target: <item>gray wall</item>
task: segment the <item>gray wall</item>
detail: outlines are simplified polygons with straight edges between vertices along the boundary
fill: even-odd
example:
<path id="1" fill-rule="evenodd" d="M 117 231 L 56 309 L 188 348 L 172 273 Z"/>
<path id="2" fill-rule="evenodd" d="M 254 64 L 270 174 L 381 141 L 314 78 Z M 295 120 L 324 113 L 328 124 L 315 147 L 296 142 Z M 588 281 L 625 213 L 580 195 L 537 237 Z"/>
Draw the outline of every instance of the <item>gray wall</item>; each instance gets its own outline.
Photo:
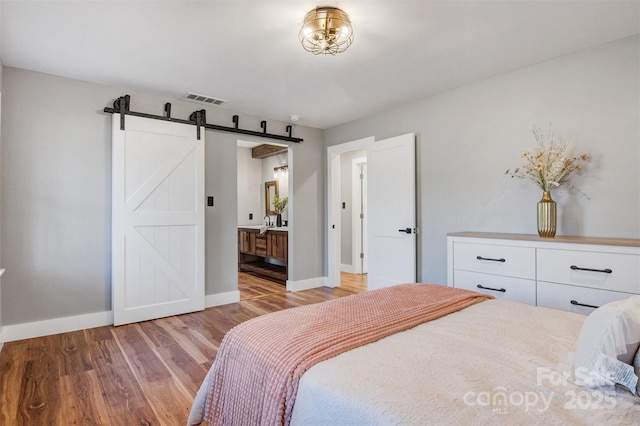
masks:
<path id="1" fill-rule="evenodd" d="M 289 280 L 297 281 L 325 277 L 325 235 L 324 231 L 326 227 L 324 196 L 325 180 L 324 163 L 326 155 L 322 142 L 323 134 L 322 130 L 298 126 L 294 126 L 293 132 L 294 136 L 306 138 L 302 144 L 290 144 L 289 151 L 294 160 L 289 162 L 289 181 L 292 182 L 289 188 L 289 203 L 287 209 L 289 224 L 289 252 L 294 258 L 293 262 L 290 256 L 288 268 Z"/>
<path id="2" fill-rule="evenodd" d="M 287 164 L 288 158 L 287 153 L 280 154 L 262 159 L 258 159 L 252 158 L 252 148 L 237 147 L 238 155 L 238 225 L 260 225 L 265 223 L 266 210 L 265 203 L 265 182 L 277 180 L 280 198 L 288 197 L 288 176 L 274 178 L 274 168 Z M 286 208 L 282 215 L 283 220 L 288 220 L 288 208 Z M 276 220 L 276 215 L 271 215 L 270 220 L 274 224 Z M 249 220 L 249 213 L 253 213 L 253 220 Z"/>
<path id="3" fill-rule="evenodd" d="M 573 183 L 591 197 L 587 199 L 576 192 L 562 188 L 552 191 L 559 208 L 559 235 L 601 236 L 640 238 L 640 130 L 639 126 L 640 56 L 639 36 L 634 36 L 471 84 L 325 131 L 325 146 L 347 142 L 374 135 L 378 140 L 415 131 L 417 138 L 417 155 L 418 225 L 421 230 L 418 246 L 419 279 L 424 282 L 446 283 L 446 233 L 466 230 L 536 234 L 536 203 L 543 194 L 530 182 L 511 179 L 504 175 L 505 170 L 521 165 L 520 153 L 536 145 L 530 130 L 534 124 L 546 129 L 550 123 L 557 134 L 573 140 L 578 151 L 589 153 L 593 158 L 582 176 L 576 176 Z"/>
<path id="4" fill-rule="evenodd" d="M 1 335 L 3 322 L 2 317 L 2 299 L 1 295 L 2 291 L 1 277 L 0 280 L 0 347 L 2 343 Z M 2 86 L 1 86 L 3 71 L 3 66 L 0 60 L 0 120 L 2 113 Z M 1 129 L 1 123 L 0 126 L 0 177 L 1 175 L 1 160 L 2 156 Z M 2 258 L 1 245 L 0 246 L 0 269 L 4 268 L 3 267 L 3 262 Z M 0 191 L 0 212 L 2 208 L 2 197 Z M 0 214 L 0 231 L 1 232 L 2 217 Z M 0 233 L 0 241 L 2 237 Z"/>
<path id="5" fill-rule="evenodd" d="M 0 190 L 2 195 L 0 247 L 3 265 L 7 270 L 2 281 L 2 320 L 5 325 L 111 310 L 110 272 L 111 116 L 101 111 L 124 93 L 131 94 L 131 110 L 163 115 L 164 102 L 172 102 L 172 116 L 186 118 L 201 105 L 142 93 L 12 68 L 5 68 L 2 83 L 2 156 L 0 164 Z M 206 194 L 215 196 L 215 206 L 206 210 L 206 293 L 210 295 L 237 290 L 237 134 L 206 131 Z M 293 136 L 304 138 L 303 144 L 294 144 L 293 197 L 296 227 L 290 238 L 295 250 L 294 267 L 290 267 L 290 280 L 300 280 L 324 276 L 322 231 L 323 227 L 323 146 L 321 130 L 295 126 Z M 211 123 L 232 125 L 231 117 L 235 112 L 209 106 L 206 117 Z M 241 128 L 258 129 L 261 118 L 241 115 Z M 270 132 L 284 134 L 285 123 L 269 122 Z"/>
<path id="6" fill-rule="evenodd" d="M 252 152 L 251 148 L 237 147 L 237 171 L 238 203 L 238 225 L 258 225 L 263 223 L 264 211 L 261 207 L 263 203 L 264 193 L 264 186 L 262 183 L 262 160 L 252 158 Z M 253 220 L 249 219 L 249 213 L 253 214 Z"/>

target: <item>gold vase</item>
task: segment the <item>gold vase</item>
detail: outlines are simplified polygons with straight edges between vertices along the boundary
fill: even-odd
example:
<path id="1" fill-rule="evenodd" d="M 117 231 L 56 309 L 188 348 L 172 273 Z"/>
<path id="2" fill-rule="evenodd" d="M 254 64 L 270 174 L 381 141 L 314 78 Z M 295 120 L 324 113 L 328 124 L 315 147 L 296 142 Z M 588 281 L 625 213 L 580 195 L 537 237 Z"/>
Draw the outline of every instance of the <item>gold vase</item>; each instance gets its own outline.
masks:
<path id="1" fill-rule="evenodd" d="M 557 204 L 551 197 L 550 191 L 545 191 L 541 200 L 537 204 L 537 224 L 539 236 L 542 237 L 550 238 L 554 237 L 556 233 L 557 217 Z"/>

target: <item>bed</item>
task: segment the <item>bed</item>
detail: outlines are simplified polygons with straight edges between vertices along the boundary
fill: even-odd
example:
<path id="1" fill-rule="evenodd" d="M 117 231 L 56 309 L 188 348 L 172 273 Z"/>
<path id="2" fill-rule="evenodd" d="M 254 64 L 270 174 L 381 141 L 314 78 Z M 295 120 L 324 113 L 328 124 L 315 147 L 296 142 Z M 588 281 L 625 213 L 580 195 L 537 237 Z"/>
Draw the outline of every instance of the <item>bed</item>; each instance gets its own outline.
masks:
<path id="1" fill-rule="evenodd" d="M 592 389 L 578 386 L 573 376 L 575 347 L 586 317 L 578 314 L 489 298 L 478 293 L 425 284 L 411 284 L 366 293 L 321 304 L 342 303 L 362 303 L 346 309 L 352 314 L 356 310 L 354 328 L 370 326 L 360 318 L 386 314 L 387 306 L 374 304 L 366 295 L 382 291 L 403 306 L 420 297 L 406 291 L 427 292 L 425 300 L 455 291 L 455 298 L 466 297 L 452 313 L 437 307 L 443 315 L 418 324 L 395 317 L 390 321 L 396 329 L 381 338 L 373 336 L 370 343 L 357 342 L 350 348 L 332 335 L 325 349 L 310 349 L 315 362 L 308 364 L 300 358 L 293 361 L 293 370 L 302 370 L 292 385 L 290 372 L 283 388 L 287 400 L 277 397 L 277 411 L 259 418 L 242 418 L 243 411 L 261 404 L 262 397 L 275 394 L 273 388 L 265 378 L 287 361 L 276 357 L 259 368 L 261 352 L 269 352 L 283 340 L 267 337 L 252 350 L 241 345 L 242 324 L 225 336 L 218 355 L 194 402 L 189 420 L 190 425 L 206 421 L 211 424 L 292 424 L 296 425 L 445 424 L 640 424 L 640 397 L 621 387 L 608 386 Z M 296 346 L 305 324 L 285 346 Z M 273 313 L 256 319 L 267 327 Z M 347 343 L 360 339 L 341 331 Z M 295 348 L 285 352 L 284 359 L 298 354 Z M 224 394 L 224 388 L 238 386 L 235 393 Z M 236 366 L 225 365 L 224 359 L 238 361 Z M 374 306 L 372 312 L 361 313 L 365 306 Z M 328 347 L 329 356 L 316 356 Z M 301 312 L 301 317 L 309 317 L 311 311 Z M 327 310 L 316 316 L 325 320 Z M 225 409 L 234 406 L 239 415 Z M 341 323 L 345 318 L 331 314 Z M 345 346 L 346 347 L 334 352 L 334 346 Z M 259 415 L 264 415 L 268 410 L 261 408 Z M 286 336 L 288 332 L 280 330 L 280 336 Z M 314 332 L 307 335 L 314 341 Z"/>

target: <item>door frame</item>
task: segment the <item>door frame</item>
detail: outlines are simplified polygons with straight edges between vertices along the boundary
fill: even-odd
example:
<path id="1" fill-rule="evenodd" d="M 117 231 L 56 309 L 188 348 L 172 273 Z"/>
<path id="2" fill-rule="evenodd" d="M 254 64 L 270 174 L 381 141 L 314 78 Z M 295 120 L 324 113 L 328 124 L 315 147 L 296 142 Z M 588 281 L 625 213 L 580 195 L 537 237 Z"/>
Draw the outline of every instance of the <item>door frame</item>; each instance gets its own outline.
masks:
<path id="1" fill-rule="evenodd" d="M 325 281 L 325 287 L 336 287 L 340 285 L 341 241 L 341 171 L 340 154 L 361 149 L 365 149 L 375 141 L 375 137 L 371 136 L 365 138 L 327 147 L 327 261 L 327 277 Z"/>
<path id="2" fill-rule="evenodd" d="M 288 217 L 287 229 L 288 235 L 287 274 L 288 276 L 285 286 L 287 291 L 293 292 L 297 291 L 291 283 L 291 266 L 295 260 L 295 245 L 293 241 L 295 219 L 294 212 L 294 197 L 293 190 L 294 168 L 294 150 L 292 145 L 287 143 L 270 143 L 258 142 L 251 138 L 238 138 L 236 141 L 236 147 L 240 146 L 241 142 L 255 143 L 259 145 L 263 144 L 287 147 L 287 175 L 288 197 L 287 209 Z M 236 272 L 235 277 L 235 287 L 237 291 L 239 284 L 238 279 L 238 275 Z M 236 196 L 235 201 L 236 207 L 238 204 L 238 199 L 237 180 L 235 192 Z M 235 216 L 235 228 L 237 234 L 238 224 L 237 213 Z M 236 150 L 236 176 L 238 173 L 237 149 Z M 262 217 L 261 212 L 257 217 Z M 236 271 L 237 269 L 237 258 L 236 260 Z"/>
<path id="3" fill-rule="evenodd" d="M 367 211 L 366 198 L 366 171 L 364 174 L 364 187 L 361 186 L 360 175 L 360 168 L 364 165 L 366 170 L 367 159 L 366 156 L 352 159 L 352 199 L 351 203 L 352 209 L 352 269 L 355 274 L 361 274 L 366 273 L 366 259 L 367 255 L 366 248 L 366 240 L 367 236 L 366 227 Z M 359 206 L 361 201 L 363 206 L 364 220 L 361 220 L 359 214 L 354 212 L 355 206 Z M 364 253 L 363 261 L 359 261 L 360 257 L 360 253 Z M 362 221 L 364 223 L 361 229 Z"/>

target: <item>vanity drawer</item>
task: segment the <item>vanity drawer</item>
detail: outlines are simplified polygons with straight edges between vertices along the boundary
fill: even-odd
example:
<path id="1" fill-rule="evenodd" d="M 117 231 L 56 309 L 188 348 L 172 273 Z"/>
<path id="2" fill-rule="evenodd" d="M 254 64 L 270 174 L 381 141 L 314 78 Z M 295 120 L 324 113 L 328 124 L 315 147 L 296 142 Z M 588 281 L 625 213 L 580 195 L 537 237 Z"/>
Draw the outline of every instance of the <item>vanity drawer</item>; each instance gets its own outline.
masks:
<path id="1" fill-rule="evenodd" d="M 516 278 L 473 272 L 458 270 L 454 270 L 454 287 L 470 290 L 492 295 L 499 299 L 505 299 L 535 305 L 536 303 L 536 284 L 534 280 Z M 484 288 L 477 287 L 480 285 Z"/>
<path id="2" fill-rule="evenodd" d="M 454 261 L 453 268 L 456 270 L 463 270 L 514 277 L 529 279 L 535 279 L 536 258 L 535 253 L 535 248 L 484 244 L 464 243 L 456 243 L 454 247 Z"/>
<path id="3" fill-rule="evenodd" d="M 640 255 L 629 254 L 550 249 L 538 249 L 537 258 L 537 280 L 543 281 L 575 285 L 597 289 L 635 293 L 640 293 Z"/>
<path id="4" fill-rule="evenodd" d="M 266 246 L 267 248 L 266 240 L 266 236 L 264 235 L 257 235 L 255 239 L 255 248 L 256 246 L 255 252 L 257 256 L 266 256 Z"/>
<path id="5" fill-rule="evenodd" d="M 584 314 L 588 314 L 594 310 L 594 307 L 580 306 L 583 305 L 589 305 L 597 307 L 613 301 L 625 299 L 634 295 L 630 294 L 612 291 L 545 282 L 538 281 L 537 286 L 537 305 L 541 306 Z"/>

